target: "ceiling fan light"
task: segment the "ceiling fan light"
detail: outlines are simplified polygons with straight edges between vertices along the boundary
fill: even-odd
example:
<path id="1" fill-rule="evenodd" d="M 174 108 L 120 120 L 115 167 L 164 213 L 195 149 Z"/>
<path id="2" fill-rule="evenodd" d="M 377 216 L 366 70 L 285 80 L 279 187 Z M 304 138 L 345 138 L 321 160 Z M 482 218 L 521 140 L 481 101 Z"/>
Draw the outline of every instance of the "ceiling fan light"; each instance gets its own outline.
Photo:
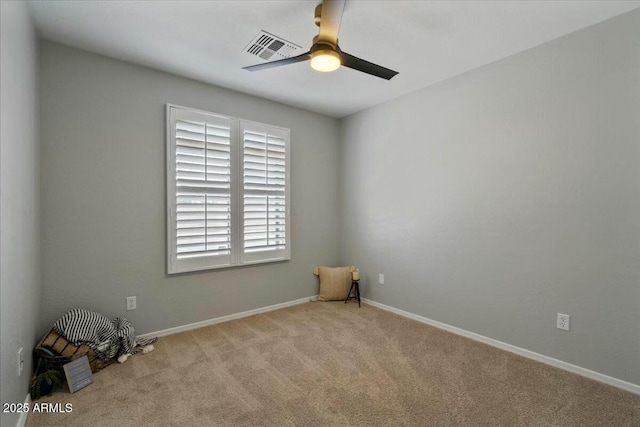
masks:
<path id="1" fill-rule="evenodd" d="M 311 66 L 314 70 L 322 72 L 329 72 L 334 71 L 340 67 L 341 63 L 340 59 L 340 55 L 336 52 L 332 50 L 319 50 L 311 53 Z"/>

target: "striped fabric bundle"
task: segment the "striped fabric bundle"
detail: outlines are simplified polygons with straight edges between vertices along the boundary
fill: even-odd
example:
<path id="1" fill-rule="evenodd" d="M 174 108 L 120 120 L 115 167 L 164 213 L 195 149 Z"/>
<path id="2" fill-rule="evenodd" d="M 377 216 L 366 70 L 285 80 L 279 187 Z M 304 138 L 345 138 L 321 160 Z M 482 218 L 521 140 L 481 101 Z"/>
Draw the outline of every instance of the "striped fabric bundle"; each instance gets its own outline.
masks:
<path id="1" fill-rule="evenodd" d="M 134 334 L 134 328 L 127 319 L 117 318 L 113 321 L 98 313 L 82 309 L 72 309 L 53 324 L 53 330 L 73 344 L 77 346 L 85 344 L 95 351 L 96 355 L 103 360 L 110 360 L 119 356 L 133 354 L 142 351 L 144 347 L 155 342 L 158 338 L 136 338 Z"/>

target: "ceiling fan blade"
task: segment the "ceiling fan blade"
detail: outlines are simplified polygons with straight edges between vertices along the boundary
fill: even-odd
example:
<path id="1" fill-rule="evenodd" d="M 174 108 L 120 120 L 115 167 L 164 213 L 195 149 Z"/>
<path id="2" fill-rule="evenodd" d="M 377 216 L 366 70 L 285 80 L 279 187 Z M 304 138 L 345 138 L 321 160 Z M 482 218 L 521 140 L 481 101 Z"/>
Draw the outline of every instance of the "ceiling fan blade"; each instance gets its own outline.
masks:
<path id="1" fill-rule="evenodd" d="M 335 46 L 338 44 L 338 36 L 343 12 L 345 4 L 345 0 L 324 0 L 322 4 L 320 22 L 318 41 L 323 42 L 327 42 Z"/>
<path id="2" fill-rule="evenodd" d="M 341 59 L 341 65 L 359 71 L 378 77 L 389 80 L 399 73 L 392 70 L 367 61 L 341 51 L 340 53 Z"/>
<path id="3" fill-rule="evenodd" d="M 250 71 L 256 71 L 287 65 L 296 63 L 308 60 L 311 58 L 310 52 L 307 52 L 300 55 L 292 57 L 270 62 L 243 67 L 243 69 Z"/>

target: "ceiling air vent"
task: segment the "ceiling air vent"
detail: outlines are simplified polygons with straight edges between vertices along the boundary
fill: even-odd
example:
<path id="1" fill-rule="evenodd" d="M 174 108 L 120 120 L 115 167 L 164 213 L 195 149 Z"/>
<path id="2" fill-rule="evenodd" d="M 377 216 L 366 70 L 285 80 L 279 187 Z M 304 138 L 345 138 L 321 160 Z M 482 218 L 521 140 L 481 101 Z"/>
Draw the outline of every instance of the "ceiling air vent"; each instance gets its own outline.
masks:
<path id="1" fill-rule="evenodd" d="M 293 56 L 298 50 L 303 49 L 299 46 L 262 30 L 262 31 L 242 50 L 265 60 L 275 59 L 274 60 L 287 58 Z"/>

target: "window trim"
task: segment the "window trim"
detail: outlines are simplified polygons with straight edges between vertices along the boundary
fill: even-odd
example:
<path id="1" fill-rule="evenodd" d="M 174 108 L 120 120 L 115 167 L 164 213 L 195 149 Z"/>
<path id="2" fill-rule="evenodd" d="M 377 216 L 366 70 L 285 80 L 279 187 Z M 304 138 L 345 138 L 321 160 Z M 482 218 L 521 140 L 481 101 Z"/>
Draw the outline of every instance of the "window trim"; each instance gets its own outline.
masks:
<path id="1" fill-rule="evenodd" d="M 166 108 L 166 163 L 165 167 L 166 207 L 166 233 L 167 274 L 171 275 L 176 274 L 277 262 L 291 260 L 291 209 L 290 186 L 291 163 L 290 148 L 290 129 L 232 117 L 216 113 L 167 103 Z M 231 185 L 230 193 L 231 197 L 230 214 L 231 232 L 231 253 L 226 260 L 215 260 L 215 257 L 208 256 L 177 259 L 177 243 L 175 214 L 176 210 L 176 147 L 174 111 L 181 112 L 177 114 L 195 117 L 204 115 L 230 121 Z M 285 139 L 285 198 L 286 204 L 285 227 L 285 250 L 267 251 L 254 254 L 245 254 L 243 238 L 244 222 L 244 207 L 242 202 L 244 191 L 243 162 L 243 142 L 241 130 L 248 126 L 249 128 L 271 130 Z"/>

